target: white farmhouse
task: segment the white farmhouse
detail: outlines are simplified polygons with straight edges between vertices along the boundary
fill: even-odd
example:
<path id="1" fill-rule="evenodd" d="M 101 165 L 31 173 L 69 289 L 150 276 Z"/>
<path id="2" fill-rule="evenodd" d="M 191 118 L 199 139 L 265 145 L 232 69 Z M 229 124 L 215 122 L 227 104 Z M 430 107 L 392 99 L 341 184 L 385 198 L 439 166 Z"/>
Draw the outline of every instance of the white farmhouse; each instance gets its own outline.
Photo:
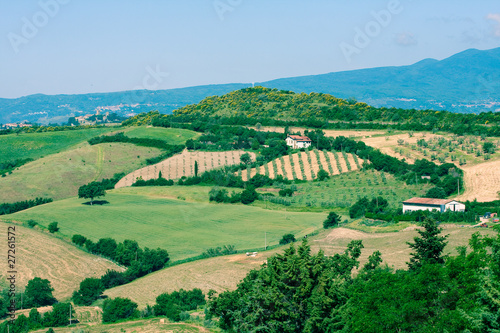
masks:
<path id="1" fill-rule="evenodd" d="M 310 146 L 311 146 L 311 139 L 310 139 L 306 136 L 292 135 L 288 135 L 286 139 L 286 144 L 294 149 L 306 148 Z"/>
<path id="2" fill-rule="evenodd" d="M 465 211 L 465 204 L 451 199 L 444 199 L 422 198 L 414 197 L 403 202 L 403 213 L 421 210 L 426 210 L 431 211 L 436 210 L 440 212 L 450 211 L 461 212 Z"/>

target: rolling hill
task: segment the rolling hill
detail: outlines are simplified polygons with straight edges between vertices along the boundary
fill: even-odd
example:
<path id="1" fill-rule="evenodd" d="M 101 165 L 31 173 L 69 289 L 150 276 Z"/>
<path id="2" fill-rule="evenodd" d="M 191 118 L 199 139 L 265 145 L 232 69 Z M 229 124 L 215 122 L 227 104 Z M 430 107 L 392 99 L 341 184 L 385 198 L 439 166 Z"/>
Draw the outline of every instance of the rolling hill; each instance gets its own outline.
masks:
<path id="1" fill-rule="evenodd" d="M 328 93 L 341 98 L 353 98 L 377 107 L 387 107 L 446 110 L 457 112 L 470 112 L 497 111 L 500 107 L 500 91 L 498 84 L 500 80 L 500 48 L 488 50 L 469 49 L 440 61 L 433 59 L 426 59 L 412 65 L 375 68 L 279 79 L 257 83 L 262 86 L 300 92 Z M 209 96 L 225 94 L 232 91 L 252 86 L 248 83 L 236 83 L 190 87 L 177 89 L 150 91 L 131 91 L 74 95 L 57 95 L 51 96 L 39 94 L 13 99 L 0 99 L 0 123 L 28 120 L 45 124 L 51 122 L 65 122 L 68 117 L 93 113 L 99 108 L 104 111 L 115 112 L 123 116 L 157 109 L 162 113 L 170 113 L 174 110 L 190 104 L 196 103 Z"/>
<path id="2" fill-rule="evenodd" d="M 141 247 L 163 248 L 168 251 L 172 260 L 178 260 L 199 255 L 207 249 L 225 245 L 234 245 L 240 250 L 263 247 L 266 231 L 268 244 L 276 244 L 284 233 L 293 233 L 300 236 L 310 233 L 321 227 L 326 214 L 322 213 L 307 213 L 271 211 L 259 208 L 240 205 L 208 204 L 208 194 L 204 202 L 189 202 L 184 200 L 170 199 L 169 186 L 160 190 L 153 188 L 126 188 L 109 191 L 104 198 L 109 204 L 89 206 L 83 204 L 85 200 L 76 198 L 62 200 L 39 206 L 13 214 L 2 216 L 4 220 L 26 221 L 32 219 L 46 227 L 53 221 L 58 221 L 61 234 L 70 237 L 75 234 L 81 234 L 95 241 L 101 238 L 112 237 L 120 242 L 126 239 L 136 240 Z M 189 187 L 188 191 L 195 190 L 197 187 Z M 208 193 L 209 187 L 205 187 Z"/>
<path id="3" fill-rule="evenodd" d="M 79 284 L 84 278 L 91 277 L 99 277 L 105 273 L 108 269 L 123 271 L 123 268 L 106 259 L 87 253 L 47 233 L 17 225 L 15 225 L 15 231 L 17 244 L 16 248 L 17 270 L 19 273 L 17 283 L 17 288 L 23 290 L 29 280 L 38 277 L 49 280 L 54 290 L 54 296 L 59 300 L 65 300 L 70 298 L 74 290 L 78 289 Z M 6 240 L 8 227 L 13 225 L 0 222 L 1 232 L 2 237 Z M 1 248 L 4 253 L 7 253 L 7 242 L 2 242 Z M 4 272 L 7 272 L 7 260 L 5 260 L 2 267 Z M 2 273 L 1 278 L 3 284 L 6 273 Z"/>

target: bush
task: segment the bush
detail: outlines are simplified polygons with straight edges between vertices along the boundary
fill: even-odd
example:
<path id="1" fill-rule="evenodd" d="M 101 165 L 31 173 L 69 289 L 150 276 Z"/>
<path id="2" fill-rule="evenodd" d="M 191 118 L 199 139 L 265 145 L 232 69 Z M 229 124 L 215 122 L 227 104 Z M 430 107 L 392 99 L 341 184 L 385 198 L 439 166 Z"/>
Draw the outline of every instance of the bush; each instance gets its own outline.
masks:
<path id="1" fill-rule="evenodd" d="M 57 300 L 53 297 L 52 293 L 53 289 L 49 280 L 36 277 L 29 281 L 25 290 L 25 303 L 26 307 L 40 307 L 54 304 Z"/>
<path id="2" fill-rule="evenodd" d="M 322 181 L 326 179 L 329 179 L 330 178 L 329 173 L 322 169 L 318 171 L 317 176 L 317 180 Z"/>
<path id="3" fill-rule="evenodd" d="M 425 196 L 426 198 L 430 198 L 445 199 L 447 195 L 444 189 L 440 187 L 435 187 L 428 190 Z"/>
<path id="4" fill-rule="evenodd" d="M 50 233 L 54 233 L 58 231 L 59 230 L 58 223 L 59 222 L 53 222 L 48 225 L 48 229 Z"/>
<path id="5" fill-rule="evenodd" d="M 279 191 L 279 195 L 282 197 L 289 197 L 293 196 L 294 191 L 292 189 L 288 188 L 287 189 L 283 189 Z"/>
<path id="6" fill-rule="evenodd" d="M 96 278 L 85 278 L 80 284 L 80 289 L 74 292 L 72 298 L 76 305 L 90 305 L 96 300 L 97 300 L 105 289 L 103 284 L 100 279 Z"/>
<path id="7" fill-rule="evenodd" d="M 43 319 L 43 324 L 46 328 L 50 326 L 55 327 L 67 326 L 69 324 L 70 308 L 71 310 L 71 315 L 74 319 L 74 309 L 70 303 L 58 303 L 53 306 L 53 310 L 44 314 Z"/>
<path id="8" fill-rule="evenodd" d="M 188 291 L 181 289 L 179 291 L 175 291 L 171 293 L 166 293 L 159 295 L 156 299 L 156 304 L 153 308 L 156 316 L 166 315 L 171 321 L 181 321 L 181 312 L 195 310 L 197 307 L 205 304 L 205 296 L 200 289 L 195 288 L 195 289 Z"/>
<path id="9" fill-rule="evenodd" d="M 289 233 L 284 235 L 283 235 L 281 240 L 279 242 L 280 245 L 285 245 L 296 241 L 296 240 L 293 234 Z"/>
<path id="10" fill-rule="evenodd" d="M 34 228 L 38 223 L 35 221 L 31 219 L 27 221 L 28 225 L 30 228 Z"/>
<path id="11" fill-rule="evenodd" d="M 79 246 L 83 246 L 87 240 L 87 238 L 81 235 L 77 234 L 76 234 L 72 236 L 72 242 L 77 245 Z"/>
<path id="12" fill-rule="evenodd" d="M 244 204 L 249 204 L 253 202 L 258 199 L 258 195 L 254 188 L 252 187 L 248 187 L 247 189 L 243 190 L 243 192 L 241 194 L 241 202 Z"/>
<path id="13" fill-rule="evenodd" d="M 334 212 L 330 212 L 327 218 L 323 223 L 323 228 L 327 229 L 328 228 L 337 226 L 340 222 L 341 218 L 341 216 Z"/>
<path id="14" fill-rule="evenodd" d="M 120 297 L 113 299 L 106 299 L 103 304 L 103 323 L 110 323 L 115 322 L 121 319 L 131 318 L 138 317 L 139 313 L 137 309 L 137 304 L 133 302 L 127 298 L 121 298 Z"/>

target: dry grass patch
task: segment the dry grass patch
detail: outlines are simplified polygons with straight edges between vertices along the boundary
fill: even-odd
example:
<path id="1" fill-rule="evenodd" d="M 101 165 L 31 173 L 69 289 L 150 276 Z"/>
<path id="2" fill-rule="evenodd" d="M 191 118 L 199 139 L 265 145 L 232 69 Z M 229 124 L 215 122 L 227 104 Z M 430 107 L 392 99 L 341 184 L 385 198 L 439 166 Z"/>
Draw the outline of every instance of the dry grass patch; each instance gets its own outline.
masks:
<path id="1" fill-rule="evenodd" d="M 471 166 L 466 166 L 462 168 L 464 171 L 464 179 L 466 187 L 465 193 L 456 198 L 459 200 L 472 200 L 476 199 L 481 202 L 491 201 L 499 199 L 500 189 L 500 160 L 498 160 Z"/>
<path id="2" fill-rule="evenodd" d="M 19 289 L 23 291 L 29 280 L 38 277 L 49 280 L 54 290 L 53 294 L 59 300 L 69 299 L 74 290 L 77 290 L 81 281 L 86 278 L 91 277 L 100 277 L 109 269 L 123 271 L 122 268 L 108 260 L 87 253 L 61 240 L 42 232 L 17 225 L 15 225 L 16 231 L 16 269 L 18 273 L 16 282 Z M 1 232 L 2 239 L 6 239 L 8 227 L 14 225 L 0 222 Z M 7 270 L 7 260 L 3 260 L 2 277 L 4 281 Z M 2 242 L 1 249 L 3 253 L 7 253 L 7 242 Z"/>

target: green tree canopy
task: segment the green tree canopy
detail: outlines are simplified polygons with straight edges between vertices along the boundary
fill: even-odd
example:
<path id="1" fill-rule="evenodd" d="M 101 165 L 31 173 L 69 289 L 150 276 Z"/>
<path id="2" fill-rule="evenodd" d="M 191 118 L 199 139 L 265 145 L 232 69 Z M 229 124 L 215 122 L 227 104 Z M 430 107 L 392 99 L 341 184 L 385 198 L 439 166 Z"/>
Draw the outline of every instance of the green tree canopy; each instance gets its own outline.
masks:
<path id="1" fill-rule="evenodd" d="M 139 315 L 137 308 L 138 305 L 134 302 L 127 298 L 121 298 L 120 297 L 113 299 L 106 299 L 103 304 L 103 322 L 108 323 L 115 322 L 121 319 L 136 317 Z"/>
<path id="2" fill-rule="evenodd" d="M 90 199 L 91 201 L 91 206 L 93 203 L 94 198 L 105 196 L 106 192 L 104 186 L 99 182 L 95 182 L 95 181 L 85 185 L 81 186 L 78 191 L 78 194 L 79 198 Z"/>
<path id="3" fill-rule="evenodd" d="M 96 278 L 85 278 L 80 284 L 80 289 L 74 292 L 72 298 L 76 305 L 90 305 L 96 300 L 97 300 L 105 289 L 100 279 Z"/>
<path id="4" fill-rule="evenodd" d="M 324 222 L 323 223 L 323 228 L 327 229 L 328 228 L 337 226 L 340 222 L 341 220 L 341 216 L 335 212 L 330 212 L 328 216 Z"/>
<path id="5" fill-rule="evenodd" d="M 407 243 L 413 251 L 411 254 L 410 262 L 407 263 L 410 270 L 415 270 L 420 268 L 424 263 L 433 264 L 444 264 L 445 260 L 442 253 L 447 243 L 446 240 L 447 236 L 440 236 L 441 230 L 437 225 L 436 221 L 426 218 L 423 223 L 424 230 L 418 230 L 420 237 L 414 237 L 414 243 Z"/>
<path id="6" fill-rule="evenodd" d="M 32 307 L 39 307 L 51 305 L 57 301 L 52 294 L 54 290 L 51 286 L 50 280 L 43 279 L 36 277 L 31 280 L 29 280 L 25 290 L 25 305 L 27 308 Z"/>

